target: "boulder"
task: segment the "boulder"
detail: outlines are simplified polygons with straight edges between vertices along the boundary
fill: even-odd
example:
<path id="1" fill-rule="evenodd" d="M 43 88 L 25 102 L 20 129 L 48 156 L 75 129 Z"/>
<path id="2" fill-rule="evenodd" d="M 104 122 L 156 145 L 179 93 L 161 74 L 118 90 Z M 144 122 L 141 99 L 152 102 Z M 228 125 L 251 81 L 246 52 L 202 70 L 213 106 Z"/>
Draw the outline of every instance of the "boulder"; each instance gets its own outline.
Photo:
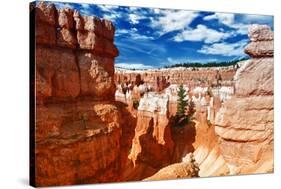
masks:
<path id="1" fill-rule="evenodd" d="M 252 57 L 258 57 L 256 58 L 263 57 L 273 57 L 274 53 L 274 46 L 273 41 L 258 41 L 254 42 L 251 42 L 245 47 L 244 51 Z"/>
<path id="2" fill-rule="evenodd" d="M 236 80 L 235 87 L 235 92 L 236 96 L 243 96 L 247 97 L 250 95 L 273 95 L 274 93 L 274 80 L 273 82 L 274 76 L 273 78 L 274 72 L 274 62 L 273 58 L 261 58 L 257 59 L 251 59 L 244 63 L 238 71 L 234 77 L 235 82 Z"/>
<path id="3" fill-rule="evenodd" d="M 269 26 L 265 25 L 252 24 L 249 28 L 248 34 L 250 41 L 256 42 L 257 41 L 272 41 L 274 39 L 274 35 L 273 32 Z"/>
<path id="4" fill-rule="evenodd" d="M 152 176 L 145 179 L 144 180 L 144 181 L 163 180 L 174 179 L 187 178 L 191 178 L 198 177 L 198 173 L 199 167 L 194 164 L 190 162 L 180 162 L 182 163 L 178 163 L 172 164 L 159 170 L 157 173 Z"/>
<path id="5" fill-rule="evenodd" d="M 215 121 L 216 123 L 216 133 L 222 138 L 228 140 L 239 141 L 243 142 L 256 141 L 263 141 L 271 137 L 273 132 L 273 96 L 255 96 L 251 97 L 245 97 L 241 98 L 235 97 L 230 100 L 225 102 L 223 106 L 219 111 Z"/>

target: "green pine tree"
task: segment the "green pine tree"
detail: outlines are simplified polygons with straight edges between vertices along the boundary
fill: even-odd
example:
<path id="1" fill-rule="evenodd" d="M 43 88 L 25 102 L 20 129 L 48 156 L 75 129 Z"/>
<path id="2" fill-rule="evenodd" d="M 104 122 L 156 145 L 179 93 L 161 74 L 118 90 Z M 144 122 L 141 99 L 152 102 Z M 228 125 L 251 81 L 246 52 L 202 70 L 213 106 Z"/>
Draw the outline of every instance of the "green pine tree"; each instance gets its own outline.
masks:
<path id="1" fill-rule="evenodd" d="M 188 106 L 188 101 L 186 99 L 187 93 L 186 95 L 186 90 L 184 89 L 182 83 L 179 87 L 178 94 L 178 99 L 177 114 L 178 117 L 181 117 L 185 115 L 187 104 Z"/>
<path id="2" fill-rule="evenodd" d="M 175 120 L 176 126 L 181 127 L 185 126 L 189 121 L 189 116 L 184 113 L 186 113 L 186 109 L 188 105 L 188 100 L 186 100 L 187 95 L 186 91 L 183 87 L 183 85 L 180 85 L 179 87 L 178 94 L 178 98 L 177 115 L 176 113 Z"/>

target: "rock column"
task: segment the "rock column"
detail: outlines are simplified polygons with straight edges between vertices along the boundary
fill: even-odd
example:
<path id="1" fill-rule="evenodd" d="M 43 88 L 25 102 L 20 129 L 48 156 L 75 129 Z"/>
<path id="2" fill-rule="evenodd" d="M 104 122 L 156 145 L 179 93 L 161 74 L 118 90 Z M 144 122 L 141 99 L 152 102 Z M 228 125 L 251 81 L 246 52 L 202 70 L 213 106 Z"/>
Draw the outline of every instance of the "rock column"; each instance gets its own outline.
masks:
<path id="1" fill-rule="evenodd" d="M 226 101 L 218 113 L 215 121 L 216 127 L 215 129 L 220 138 L 220 146 L 222 154 L 224 158 L 230 166 L 232 174 L 255 173 L 273 172 L 273 114 L 274 86 L 273 75 L 274 71 L 273 54 L 273 33 L 269 27 L 265 25 L 252 25 L 249 29 L 249 34 L 250 42 L 245 48 L 245 52 L 249 54 L 252 58 L 244 63 L 237 71 L 235 77 L 235 93 L 234 97 Z"/>

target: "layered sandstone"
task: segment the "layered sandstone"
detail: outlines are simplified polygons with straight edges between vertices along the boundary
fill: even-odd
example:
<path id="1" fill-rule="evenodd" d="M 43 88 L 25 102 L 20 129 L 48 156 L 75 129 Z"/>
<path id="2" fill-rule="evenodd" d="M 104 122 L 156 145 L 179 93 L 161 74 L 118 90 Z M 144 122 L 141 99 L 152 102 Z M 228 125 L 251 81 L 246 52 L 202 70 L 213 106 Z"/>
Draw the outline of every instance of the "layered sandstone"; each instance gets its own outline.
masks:
<path id="1" fill-rule="evenodd" d="M 232 67 L 214 68 L 199 68 L 195 70 L 188 68 L 168 68 L 145 70 L 146 71 L 136 70 L 132 70 L 116 69 L 115 80 L 117 84 L 122 83 L 130 82 L 134 82 L 136 77 L 139 76 L 143 82 L 148 84 L 152 86 L 154 91 L 161 91 L 167 87 L 171 84 L 183 84 L 188 83 L 190 87 L 200 86 L 205 85 L 203 86 L 214 85 L 222 85 L 229 86 L 233 84 L 232 80 L 235 73 L 236 69 Z"/>
<path id="2" fill-rule="evenodd" d="M 40 1 L 32 11 L 35 11 L 36 31 L 35 41 L 36 45 L 36 108 L 36 145 L 35 160 L 36 164 L 35 179 L 36 186 L 63 185 L 119 181 L 120 162 L 122 157 L 121 151 L 129 151 L 128 141 L 120 139 L 125 136 L 129 139 L 134 128 L 134 121 L 130 120 L 130 115 L 122 104 L 114 102 L 115 85 L 114 80 L 114 57 L 118 55 L 118 51 L 114 44 L 114 25 L 109 21 L 92 16 L 81 16 L 77 11 L 66 8 L 58 10 L 53 4 L 47 4 Z M 127 128 L 123 129 L 124 124 Z"/>
<path id="3" fill-rule="evenodd" d="M 220 139 L 220 148 L 223 156 L 229 165 L 231 174 L 248 173 L 261 173 L 273 171 L 273 114 L 274 110 L 273 106 L 274 100 L 273 94 L 274 94 L 273 70 L 274 66 L 273 59 L 273 33 L 268 26 L 261 25 L 253 25 L 249 30 L 250 43 L 245 48 L 245 52 L 254 58 L 245 62 L 235 75 L 235 94 L 233 98 L 225 102 L 216 117 L 216 132 Z"/>

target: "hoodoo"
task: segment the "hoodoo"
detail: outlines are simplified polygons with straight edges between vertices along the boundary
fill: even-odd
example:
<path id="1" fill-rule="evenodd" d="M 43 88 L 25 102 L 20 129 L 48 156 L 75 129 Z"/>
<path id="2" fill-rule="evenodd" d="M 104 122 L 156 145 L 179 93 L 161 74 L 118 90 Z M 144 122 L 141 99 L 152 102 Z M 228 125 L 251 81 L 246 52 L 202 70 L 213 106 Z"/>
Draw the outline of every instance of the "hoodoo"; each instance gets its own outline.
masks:
<path id="1" fill-rule="evenodd" d="M 215 121 L 217 134 L 220 138 L 220 148 L 224 158 L 230 166 L 231 170 L 231 174 L 256 173 L 273 172 L 273 110 L 274 95 L 273 68 L 274 64 L 273 59 L 273 33 L 269 27 L 265 25 L 252 25 L 249 29 L 249 34 L 250 42 L 245 48 L 245 52 L 249 54 L 252 58 L 244 63 L 235 75 L 235 94 L 233 98 L 225 102 L 219 111 Z"/>

